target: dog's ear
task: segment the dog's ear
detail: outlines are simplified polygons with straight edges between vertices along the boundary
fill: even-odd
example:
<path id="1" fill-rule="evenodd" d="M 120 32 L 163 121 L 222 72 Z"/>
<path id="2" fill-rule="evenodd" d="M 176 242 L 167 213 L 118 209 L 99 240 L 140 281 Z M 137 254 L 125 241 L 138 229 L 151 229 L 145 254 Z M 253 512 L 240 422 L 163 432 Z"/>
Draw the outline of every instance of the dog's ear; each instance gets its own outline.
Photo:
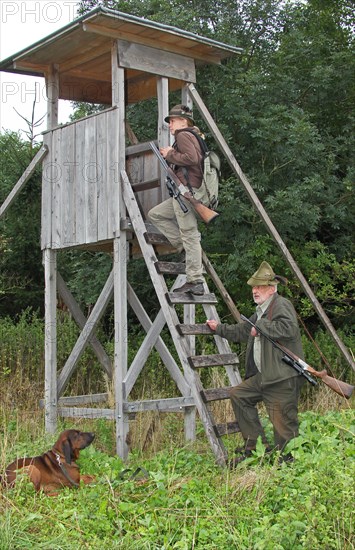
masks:
<path id="1" fill-rule="evenodd" d="M 65 457 L 66 463 L 70 465 L 71 463 L 72 453 L 72 449 L 70 441 L 67 439 L 63 442 L 62 446 L 63 452 Z"/>

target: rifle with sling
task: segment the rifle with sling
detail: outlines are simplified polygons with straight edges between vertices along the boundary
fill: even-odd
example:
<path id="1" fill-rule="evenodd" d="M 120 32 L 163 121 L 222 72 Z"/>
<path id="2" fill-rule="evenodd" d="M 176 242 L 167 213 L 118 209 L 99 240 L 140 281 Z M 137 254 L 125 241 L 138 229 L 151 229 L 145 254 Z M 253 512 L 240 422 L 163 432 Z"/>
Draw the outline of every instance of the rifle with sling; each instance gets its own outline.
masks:
<path id="1" fill-rule="evenodd" d="M 292 367 L 308 380 L 313 385 L 317 385 L 317 383 L 313 376 L 321 379 L 323 383 L 339 395 L 348 399 L 351 397 L 354 388 L 355 387 L 347 383 L 332 377 L 327 374 L 326 370 L 318 371 L 313 368 L 287 348 L 272 339 L 267 335 L 249 319 L 243 315 L 241 315 L 241 319 L 251 325 L 258 333 L 264 337 L 275 347 L 283 353 L 282 361 Z"/>
<path id="2" fill-rule="evenodd" d="M 201 202 L 194 198 L 192 194 L 186 186 L 184 186 L 170 166 L 169 166 L 164 158 L 160 153 L 154 142 L 150 142 L 150 147 L 157 157 L 166 174 L 166 184 L 170 195 L 177 200 L 183 212 L 186 213 L 188 209 L 180 197 L 182 196 L 189 201 L 196 212 L 205 223 L 207 224 L 213 220 L 218 214 L 218 213 L 210 209 Z"/>

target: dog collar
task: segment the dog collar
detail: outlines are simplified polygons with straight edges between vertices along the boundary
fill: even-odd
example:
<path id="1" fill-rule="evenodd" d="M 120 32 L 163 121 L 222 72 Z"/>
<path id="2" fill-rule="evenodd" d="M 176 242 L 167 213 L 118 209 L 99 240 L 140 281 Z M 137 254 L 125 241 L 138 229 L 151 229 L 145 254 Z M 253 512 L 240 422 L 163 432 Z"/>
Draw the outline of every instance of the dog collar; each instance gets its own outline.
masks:
<path id="1" fill-rule="evenodd" d="M 73 486 L 77 487 L 81 486 L 73 480 L 68 473 L 61 459 L 62 459 L 61 455 L 55 451 L 52 451 L 55 456 L 56 460 L 57 463 L 61 470 L 63 474 L 66 478 Z"/>

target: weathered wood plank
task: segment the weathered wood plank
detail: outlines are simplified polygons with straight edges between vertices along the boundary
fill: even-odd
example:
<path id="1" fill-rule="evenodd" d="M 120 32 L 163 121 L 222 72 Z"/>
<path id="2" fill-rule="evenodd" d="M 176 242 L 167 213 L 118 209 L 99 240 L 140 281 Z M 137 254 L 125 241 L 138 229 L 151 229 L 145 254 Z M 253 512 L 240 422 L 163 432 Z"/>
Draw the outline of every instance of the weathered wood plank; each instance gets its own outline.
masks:
<path id="1" fill-rule="evenodd" d="M 80 418 L 95 419 L 99 419 L 103 418 L 109 420 L 115 420 L 114 415 L 114 410 L 105 408 L 89 408 L 67 407 L 59 407 L 58 410 L 58 415 L 65 418 Z M 136 416 L 136 413 L 128 413 L 128 420 L 134 420 Z"/>
<path id="2" fill-rule="evenodd" d="M 234 422 L 229 422 L 225 424 L 218 424 L 214 426 L 215 431 L 218 436 L 220 437 L 222 436 L 240 432 L 240 429 L 238 424 L 235 420 Z"/>
<path id="3" fill-rule="evenodd" d="M 58 407 L 58 415 L 65 418 L 84 418 L 93 419 L 104 418 L 110 420 L 114 420 L 114 409 L 89 408 L 64 407 Z"/>
<path id="4" fill-rule="evenodd" d="M 136 155 L 140 156 L 145 153 L 151 153 L 150 141 L 147 142 L 138 143 L 136 144 L 127 146 L 126 149 L 126 157 L 131 157 Z"/>
<path id="5" fill-rule="evenodd" d="M 155 265 L 158 273 L 161 274 L 173 275 L 176 274 L 185 274 L 186 272 L 186 264 L 184 263 L 172 262 L 167 262 L 159 261 L 155 263 Z"/>
<path id="6" fill-rule="evenodd" d="M 217 304 L 218 302 L 214 294 L 205 294 L 200 296 L 196 296 L 188 293 L 168 292 L 166 297 L 170 305 L 179 304 Z"/>
<path id="7" fill-rule="evenodd" d="M 85 138 L 85 152 L 83 170 L 83 174 L 85 194 L 86 223 L 85 230 L 85 243 L 97 242 L 98 238 L 97 227 L 98 218 L 97 217 L 97 202 L 99 171 L 99 166 L 96 151 L 96 145 L 95 141 L 96 135 L 96 125 L 97 117 L 92 118 L 92 119 L 85 121 L 85 128 L 84 132 Z"/>
<path id="8" fill-rule="evenodd" d="M 61 215 L 62 237 L 61 246 L 68 247 L 76 245 L 75 222 L 75 215 L 76 211 L 75 194 L 74 168 L 75 160 L 75 125 L 70 125 L 70 126 L 62 129 L 61 131 L 63 139 L 61 144 L 62 146 L 61 164 L 62 178 L 61 183 L 62 187 L 61 192 L 61 198 L 62 204 Z"/>
<path id="9" fill-rule="evenodd" d="M 108 171 L 109 161 L 109 154 L 108 129 L 110 113 L 106 112 L 96 118 L 96 146 L 97 168 L 97 174 L 98 178 L 97 185 L 97 237 L 98 241 L 102 241 L 108 238 L 109 234 L 108 227 L 109 216 L 108 215 L 110 198 L 108 194 L 108 179 L 109 175 Z"/>
<path id="10" fill-rule="evenodd" d="M 117 182 L 113 197 L 114 201 L 113 217 L 114 223 L 112 227 L 114 237 L 114 254 L 113 258 L 114 268 L 114 318 L 115 322 L 114 339 L 114 383 L 115 405 L 116 441 L 116 451 L 121 458 L 126 459 L 129 452 L 127 438 L 129 431 L 128 415 L 123 410 L 124 403 L 127 399 L 125 390 L 124 379 L 127 373 L 128 357 L 127 298 L 127 249 L 126 232 L 119 233 L 120 219 L 126 217 L 126 213 L 119 176 L 117 172 Z M 117 41 L 112 44 L 111 56 L 112 78 L 112 103 L 118 106 L 111 130 L 114 134 L 112 144 L 117 144 L 117 148 L 113 155 L 118 168 L 125 166 L 125 75 L 124 70 L 118 66 L 118 56 Z"/>
<path id="11" fill-rule="evenodd" d="M 45 71 L 46 75 L 46 82 L 47 104 L 47 129 L 52 129 L 58 125 L 59 87 L 60 86 L 59 71 L 58 65 L 52 63 Z"/>
<path id="12" fill-rule="evenodd" d="M 213 332 L 208 325 L 204 324 L 180 324 L 176 327 L 180 335 L 205 335 L 205 334 L 209 335 L 214 334 L 214 330 Z"/>
<path id="13" fill-rule="evenodd" d="M 43 253 L 43 258 L 45 277 L 45 422 L 46 430 L 51 433 L 55 431 L 57 423 L 57 333 L 56 310 L 56 285 L 57 263 L 57 254 L 55 250 L 47 249 Z"/>
<path id="14" fill-rule="evenodd" d="M 190 407 L 195 406 L 194 399 L 191 395 L 190 397 L 185 397 L 165 398 L 153 400 L 132 401 L 124 403 L 124 411 L 128 413 L 137 412 L 151 411 L 168 412 L 184 412 L 185 407 Z"/>
<path id="15" fill-rule="evenodd" d="M 169 245 L 170 244 L 168 240 L 163 234 L 156 232 L 148 232 L 150 233 L 145 233 L 144 236 L 145 239 L 148 244 L 165 244 Z"/>
<path id="16" fill-rule="evenodd" d="M 196 82 L 196 73 L 194 60 L 190 57 L 186 57 L 175 53 L 168 52 L 164 52 L 159 49 L 141 45 L 130 41 L 118 40 L 118 56 L 120 66 L 129 69 L 141 70 L 145 72 L 169 78 L 178 79 L 188 82 Z"/>
<path id="17" fill-rule="evenodd" d="M 101 393 L 99 394 L 90 394 L 84 395 L 68 396 L 62 397 L 58 399 L 58 406 L 73 406 L 87 404 L 94 404 L 107 402 L 109 398 L 109 393 Z M 43 399 L 39 399 L 39 407 L 43 408 L 45 403 Z"/>
<path id="18" fill-rule="evenodd" d="M 212 388 L 206 389 L 201 392 L 201 395 L 205 403 L 213 401 L 221 400 L 230 399 L 230 391 L 232 390 L 234 386 L 229 386 L 231 387 Z"/>
<path id="19" fill-rule="evenodd" d="M 169 128 L 165 121 L 165 119 L 169 112 L 169 88 L 171 85 L 171 80 L 164 77 L 157 77 L 157 89 L 158 111 L 157 138 L 156 146 L 165 147 L 173 143 L 171 142 L 172 137 L 170 133 Z M 158 204 L 170 197 L 165 182 L 166 176 L 162 170 L 160 170 L 160 183 L 159 192 L 156 198 Z M 157 162 L 156 157 L 155 160 Z"/>
<path id="20" fill-rule="evenodd" d="M 142 181 L 144 182 L 134 183 L 132 181 L 132 187 L 134 192 L 137 193 L 144 191 L 145 191 L 159 187 L 160 183 L 158 179 L 156 178 L 151 178 L 153 179 Z"/>
<path id="21" fill-rule="evenodd" d="M 124 153 L 125 149 L 120 152 L 120 145 L 122 141 L 121 122 L 122 115 L 120 113 L 121 109 L 117 108 L 108 114 L 108 128 L 107 132 L 108 140 L 108 154 L 109 162 L 107 186 L 108 202 L 108 238 L 113 238 L 115 232 L 119 231 L 120 225 L 120 209 L 123 205 L 120 205 L 121 198 L 120 193 L 120 181 L 119 168 L 125 161 Z M 119 93 L 117 87 L 119 87 L 123 85 L 115 81 L 113 84 L 113 96 Z M 123 89 L 121 93 L 125 93 Z M 116 107 L 118 105 L 115 101 Z"/>
<path id="22" fill-rule="evenodd" d="M 85 120 L 81 121 L 78 121 L 75 127 L 75 140 L 76 144 L 75 151 L 75 193 L 76 213 L 75 211 L 76 219 L 76 242 L 80 244 L 85 244 L 85 231 L 87 219 L 85 196 L 85 181 L 83 176 L 83 172 L 85 159 Z"/>
<path id="23" fill-rule="evenodd" d="M 231 365 L 237 363 L 238 363 L 238 356 L 234 352 L 229 354 L 215 354 L 206 356 L 206 355 L 193 356 L 188 358 L 189 363 L 192 368 L 212 367 L 217 366 Z"/>
<path id="24" fill-rule="evenodd" d="M 51 248 L 52 244 L 51 223 L 52 201 L 52 157 L 51 153 L 52 147 L 52 140 L 53 132 L 47 132 L 43 137 L 43 143 L 47 148 L 50 153 L 45 156 L 42 165 L 42 186 L 41 209 L 41 249 Z"/>
<path id="25" fill-rule="evenodd" d="M 186 414 L 185 412 L 184 419 L 185 437 L 188 442 L 188 440 L 192 441 L 196 439 L 196 408 L 186 409 Z M 183 322 L 187 324 L 191 324 L 195 323 L 196 317 L 196 309 L 195 305 L 191 304 L 183 305 Z M 189 355 L 194 356 L 196 353 L 196 338 L 193 334 L 192 336 L 187 336 L 186 341 L 189 351 Z"/>
<path id="26" fill-rule="evenodd" d="M 62 222 L 62 210 L 63 206 L 62 187 L 63 182 L 62 163 L 62 130 L 58 129 L 53 133 L 51 157 L 52 157 L 52 214 L 51 218 L 52 224 L 52 247 L 57 249 L 61 247 L 63 231 Z"/>

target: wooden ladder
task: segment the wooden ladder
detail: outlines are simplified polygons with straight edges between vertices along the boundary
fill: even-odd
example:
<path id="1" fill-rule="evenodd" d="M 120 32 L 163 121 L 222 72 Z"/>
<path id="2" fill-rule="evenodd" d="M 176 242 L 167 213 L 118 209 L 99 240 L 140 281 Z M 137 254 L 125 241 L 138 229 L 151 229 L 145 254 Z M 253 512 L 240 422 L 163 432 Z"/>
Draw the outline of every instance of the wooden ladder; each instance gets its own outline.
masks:
<path id="1" fill-rule="evenodd" d="M 172 289 L 185 281 L 185 264 L 179 263 L 158 261 L 154 248 L 155 245 L 167 244 L 166 238 L 158 233 L 149 233 L 143 219 L 126 172 L 122 170 L 121 174 L 122 180 L 123 198 L 127 209 L 131 224 L 147 266 L 158 299 L 182 366 L 184 376 L 213 452 L 219 465 L 224 466 L 227 460 L 227 453 L 222 440 L 223 435 L 238 432 L 239 429 L 236 422 L 217 424 L 213 415 L 210 404 L 214 401 L 229 398 L 229 388 L 241 382 L 238 366 L 239 362 L 237 354 L 233 354 L 227 341 L 215 335 L 214 338 L 218 353 L 213 355 L 193 355 L 194 345 L 194 336 L 199 335 L 213 334 L 206 324 L 186 324 L 180 322 L 175 306 L 179 304 L 194 305 L 200 304 L 203 308 L 207 318 L 219 319 L 216 307 L 217 300 L 214 294 L 210 293 L 205 282 L 205 294 L 201 296 L 170 292 L 166 286 L 165 275 L 178 275 Z M 223 365 L 231 386 L 213 389 L 205 389 L 202 385 L 199 372 L 203 367 L 214 367 Z"/>

